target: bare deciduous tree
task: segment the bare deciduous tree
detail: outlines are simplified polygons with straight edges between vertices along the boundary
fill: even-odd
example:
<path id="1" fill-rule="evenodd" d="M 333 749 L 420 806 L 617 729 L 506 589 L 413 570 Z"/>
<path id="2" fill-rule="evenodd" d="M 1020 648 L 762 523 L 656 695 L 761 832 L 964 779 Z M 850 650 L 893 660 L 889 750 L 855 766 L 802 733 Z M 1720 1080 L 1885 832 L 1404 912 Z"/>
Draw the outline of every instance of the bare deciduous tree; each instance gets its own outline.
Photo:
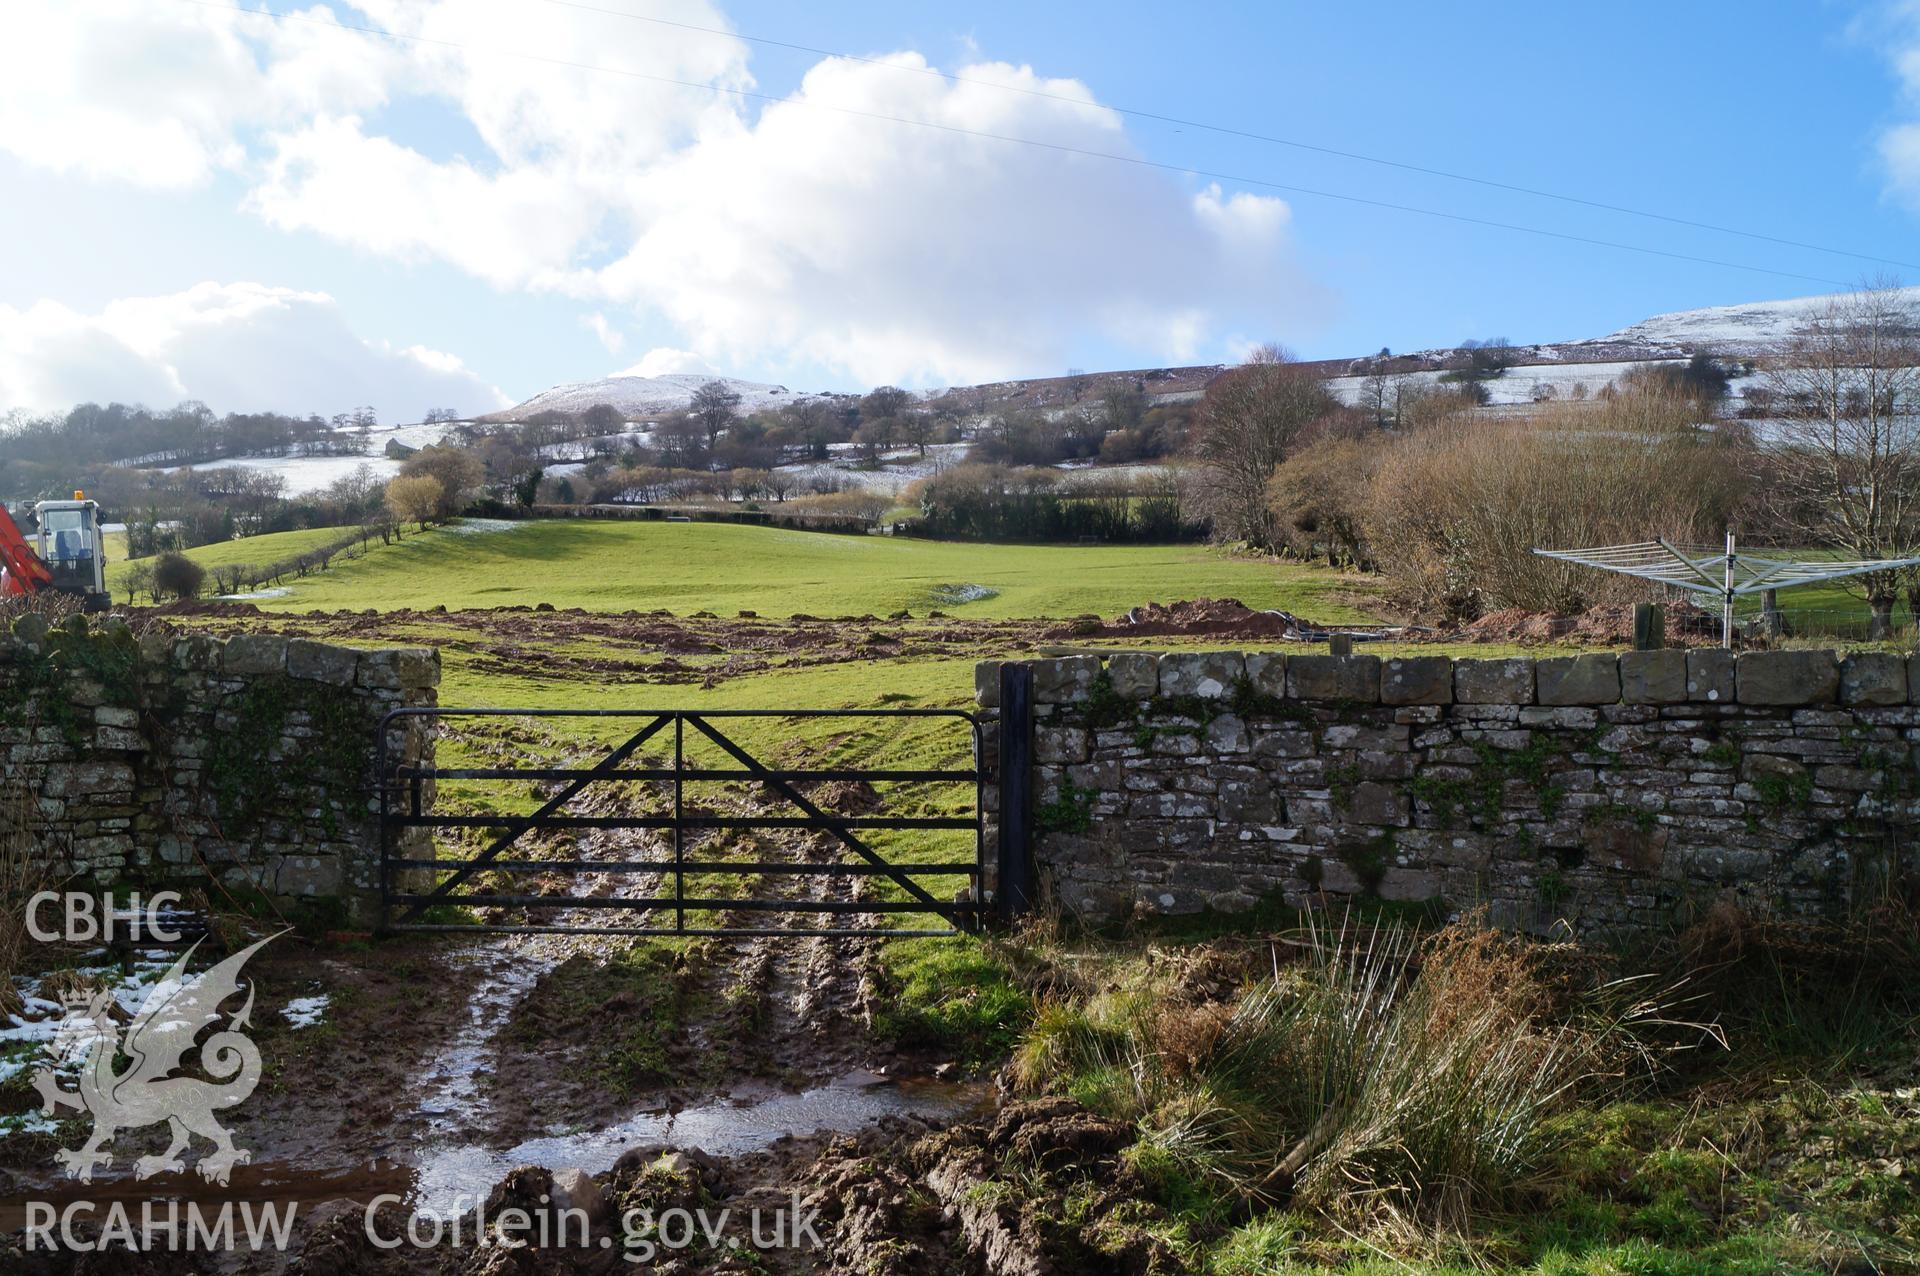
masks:
<path id="1" fill-rule="evenodd" d="M 1914 305 L 1891 283 L 1877 282 L 1833 300 L 1780 349 L 1764 372 L 1776 420 L 1770 430 L 1777 514 L 1783 524 L 1814 545 L 1856 559 L 1910 556 L 1920 551 L 1920 337 Z M 1920 604 L 1920 582 L 1890 570 L 1853 578 L 1870 603 L 1873 638 L 1890 637 L 1892 611 L 1903 582 Z"/>
<path id="2" fill-rule="evenodd" d="M 709 452 L 715 447 L 720 433 L 732 424 L 742 396 L 730 388 L 725 381 L 715 380 L 704 384 L 694 391 L 689 408 L 690 415 L 699 422 L 705 433 Z"/>
<path id="3" fill-rule="evenodd" d="M 1289 353 L 1274 345 L 1257 349 L 1244 365 L 1215 379 L 1202 400 L 1192 436 L 1192 449 L 1199 464 L 1195 503 L 1211 518 L 1216 539 L 1238 541 L 1269 552 L 1279 547 L 1278 524 L 1268 501 L 1268 483 L 1312 425 L 1337 407 L 1321 379 L 1295 362 Z"/>

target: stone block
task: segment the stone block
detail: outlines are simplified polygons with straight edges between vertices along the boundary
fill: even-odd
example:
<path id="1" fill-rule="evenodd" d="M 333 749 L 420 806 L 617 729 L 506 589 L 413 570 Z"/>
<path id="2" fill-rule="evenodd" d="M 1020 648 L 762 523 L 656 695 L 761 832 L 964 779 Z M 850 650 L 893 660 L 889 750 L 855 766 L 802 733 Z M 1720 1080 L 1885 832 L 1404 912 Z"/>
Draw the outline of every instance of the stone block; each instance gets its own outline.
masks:
<path id="1" fill-rule="evenodd" d="M 1665 704 L 1685 702 L 1688 698 L 1687 681 L 1687 652 L 1679 649 L 1625 652 L 1619 656 L 1619 673 L 1621 685 L 1621 699 L 1628 704 Z"/>
<path id="2" fill-rule="evenodd" d="M 1614 653 L 1591 653 L 1576 656 L 1541 659 L 1536 666 L 1538 704 L 1545 706 L 1581 706 L 1619 703 L 1622 693 L 1619 659 Z"/>
<path id="3" fill-rule="evenodd" d="M 275 635 L 242 634 L 226 640 L 221 654 L 221 671 L 227 675 L 245 677 L 286 673 L 288 657 L 288 639 Z"/>
<path id="4" fill-rule="evenodd" d="M 1440 879 L 1436 873 L 1422 869 L 1394 866 L 1386 869 L 1379 882 L 1378 891 L 1381 900 L 1416 902 L 1434 899 L 1441 895 Z"/>
<path id="5" fill-rule="evenodd" d="M 222 645 L 218 640 L 209 635 L 191 635 L 177 640 L 172 647 L 171 662 L 176 669 L 204 672 L 211 672 L 219 667 Z"/>
<path id="6" fill-rule="evenodd" d="M 1245 657 L 1239 652 L 1208 652 L 1204 653 L 1171 653 L 1158 657 L 1159 694 L 1164 697 L 1184 697 L 1221 698 L 1230 694 L 1238 681 L 1245 676 Z"/>
<path id="7" fill-rule="evenodd" d="M 1687 699 L 1692 702 L 1731 703 L 1735 700 L 1736 682 L 1734 652 L 1719 648 L 1690 649 L 1687 653 Z"/>
<path id="8" fill-rule="evenodd" d="M 1158 691 L 1158 657 L 1155 653 L 1123 652 L 1109 657 L 1107 664 L 1109 682 L 1115 695 L 1128 700 L 1150 700 Z"/>
<path id="9" fill-rule="evenodd" d="M 1394 786 L 1373 781 L 1362 781 L 1352 787 L 1350 794 L 1346 795 L 1345 811 L 1349 818 L 1358 823 L 1375 826 L 1404 826 L 1410 823 L 1408 800 Z"/>
<path id="10" fill-rule="evenodd" d="M 1089 736 L 1087 731 L 1078 728 L 1042 727 L 1035 732 L 1035 759 L 1044 764 L 1066 764 L 1085 762 L 1089 753 Z"/>
<path id="11" fill-rule="evenodd" d="M 343 882 L 342 868 L 339 860 L 332 856 L 286 855 L 270 868 L 277 894 L 288 897 L 334 896 L 341 893 Z"/>
<path id="12" fill-rule="evenodd" d="M 1287 679 L 1290 696 L 1297 699 L 1323 701 L 1349 701 L 1357 703 L 1377 703 L 1380 695 L 1380 658 L 1372 655 L 1335 656 L 1330 655 L 1301 655 L 1288 658 Z"/>
<path id="13" fill-rule="evenodd" d="M 338 686 L 350 686 L 354 683 L 360 654 L 354 650 L 304 639 L 292 639 L 287 646 L 287 666 L 289 674 L 296 678 L 319 681 Z"/>
<path id="14" fill-rule="evenodd" d="M 1535 668 L 1532 659 L 1509 658 L 1505 659 L 1457 659 L 1453 663 L 1454 698 L 1457 703 L 1470 704 L 1528 705 L 1533 704 L 1535 692 Z"/>
<path id="15" fill-rule="evenodd" d="M 1210 722 L 1206 729 L 1206 742 L 1210 751 L 1216 754 L 1234 754 L 1245 753 L 1249 747 L 1249 735 L 1246 724 L 1241 718 L 1232 714 L 1223 714 Z"/>
<path id="16" fill-rule="evenodd" d="M 1833 651 L 1740 652 L 1735 665 L 1738 703 L 1752 705 L 1795 706 L 1832 703 L 1836 697 L 1839 685 L 1839 667 Z"/>
<path id="17" fill-rule="evenodd" d="M 439 649 L 431 647 L 403 647 L 395 650 L 395 657 L 401 689 L 415 691 L 438 687 L 441 675 L 441 659 Z"/>
<path id="18" fill-rule="evenodd" d="M 978 705 L 984 708 L 998 708 L 1000 703 L 1000 674 L 1003 661 L 980 661 L 975 664 L 975 698 Z"/>
<path id="19" fill-rule="evenodd" d="M 1842 661 L 1840 672 L 1840 699 L 1843 704 L 1852 705 L 1887 706 L 1906 704 L 1908 694 L 1908 659 L 1897 654 L 1878 652 L 1861 652 L 1848 655 Z"/>
<path id="20" fill-rule="evenodd" d="M 1064 704 L 1083 699 L 1090 693 L 1101 668 L 1098 656 L 1071 656 L 1033 662 L 1034 699 L 1036 704 Z"/>
<path id="21" fill-rule="evenodd" d="M 1283 698 L 1287 695 L 1286 676 L 1286 655 L 1279 653 L 1249 653 L 1246 657 L 1246 675 L 1255 692 L 1273 698 Z"/>
<path id="22" fill-rule="evenodd" d="M 48 765 L 41 794 L 49 798 L 76 797 L 97 797 L 105 794 L 131 792 L 134 787 L 134 775 L 130 765 L 118 762 L 77 762 Z"/>
<path id="23" fill-rule="evenodd" d="M 1451 703 L 1453 696 L 1453 661 L 1445 655 L 1391 658 L 1383 662 L 1381 673 L 1380 702 L 1389 705 L 1439 705 Z"/>

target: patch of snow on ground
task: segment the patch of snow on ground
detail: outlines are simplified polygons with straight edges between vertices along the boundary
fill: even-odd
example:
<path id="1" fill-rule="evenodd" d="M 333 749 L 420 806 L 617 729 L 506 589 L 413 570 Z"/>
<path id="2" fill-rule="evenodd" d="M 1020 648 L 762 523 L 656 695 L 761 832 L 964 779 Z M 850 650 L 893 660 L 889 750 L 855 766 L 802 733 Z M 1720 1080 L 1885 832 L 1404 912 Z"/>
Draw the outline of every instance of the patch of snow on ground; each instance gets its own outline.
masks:
<path id="1" fill-rule="evenodd" d="M 945 605 L 956 605 L 985 600 L 997 596 L 999 591 L 990 587 L 973 583 L 947 583 L 934 586 L 928 593 L 933 602 Z"/>
<path id="2" fill-rule="evenodd" d="M 276 598 L 288 596 L 292 593 L 291 587 L 275 587 L 255 591 L 216 596 L 218 601 L 245 601 Z"/>
<path id="3" fill-rule="evenodd" d="M 381 456 L 317 456 L 313 457 L 235 457 L 188 467 L 197 472 L 231 468 L 239 468 L 278 474 L 286 480 L 288 496 L 300 496 L 320 491 L 364 466 L 370 467 L 380 480 L 387 480 L 399 474 L 400 462 Z"/>
<path id="4" fill-rule="evenodd" d="M 288 1002 L 281 1012 L 294 1030 L 313 1026 L 321 1022 L 330 1003 L 329 995 L 323 993 L 294 999 Z"/>
<path id="5" fill-rule="evenodd" d="M 861 468 L 853 444 L 830 445 L 830 459 L 777 466 L 781 473 L 792 475 L 805 482 L 832 478 L 847 487 L 859 487 L 896 496 L 911 484 L 962 462 L 970 443 L 931 444 L 922 457 L 917 448 L 897 450 L 883 454 L 878 468 Z"/>
<path id="6" fill-rule="evenodd" d="M 482 518 L 463 518 L 442 528 L 446 532 L 457 535 L 474 535 L 510 531 L 524 525 L 517 520 Z"/>
<path id="7" fill-rule="evenodd" d="M 1489 406 L 1509 406 L 1531 404 L 1543 391 L 1551 398 L 1564 400 L 1575 397 L 1576 387 L 1590 398 L 1632 368 L 1668 363 L 1681 364 L 1684 360 L 1665 360 L 1519 365 L 1510 368 L 1502 375 L 1483 382 L 1489 393 Z M 1339 377 L 1328 380 L 1328 390 L 1347 406 L 1362 406 L 1366 395 L 1365 377 Z M 1443 390 L 1450 387 L 1440 382 L 1441 372 L 1423 371 L 1403 374 L 1409 382 L 1426 388 Z"/>
<path id="8" fill-rule="evenodd" d="M 23 1042 L 44 1044 L 52 1041 L 65 1014 L 65 1007 L 60 1001 L 43 996 L 43 979 L 16 976 L 14 982 L 23 1004 L 20 1010 L 7 1017 L 0 1026 L 0 1044 Z M 152 987 L 171 966 L 174 958 L 164 950 L 141 950 L 132 964 L 131 973 L 123 973 L 117 964 L 73 967 L 74 973 L 92 977 L 100 985 L 111 988 L 116 1002 L 130 1017 L 139 1011 Z"/>

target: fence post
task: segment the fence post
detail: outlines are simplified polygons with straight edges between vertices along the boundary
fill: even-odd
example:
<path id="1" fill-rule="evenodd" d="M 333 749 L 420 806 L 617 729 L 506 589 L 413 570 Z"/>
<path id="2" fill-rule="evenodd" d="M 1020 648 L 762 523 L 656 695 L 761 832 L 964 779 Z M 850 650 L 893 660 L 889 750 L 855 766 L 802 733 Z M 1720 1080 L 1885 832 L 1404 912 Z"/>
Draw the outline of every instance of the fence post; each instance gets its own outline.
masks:
<path id="1" fill-rule="evenodd" d="M 1353 655 L 1353 640 L 1351 634 L 1331 634 L 1328 640 L 1329 654 L 1343 657 Z"/>
<path id="2" fill-rule="evenodd" d="M 997 907 L 1000 918 L 1008 923 L 1030 909 L 1033 877 L 1031 842 L 1033 831 L 1032 763 L 1033 759 L 1032 666 L 1010 660 L 1000 667 L 999 796 L 999 827 Z"/>
<path id="3" fill-rule="evenodd" d="M 1634 605 L 1633 618 L 1633 649 L 1637 651 L 1659 650 L 1665 647 L 1665 621 L 1663 605 L 1656 603 L 1640 603 Z"/>

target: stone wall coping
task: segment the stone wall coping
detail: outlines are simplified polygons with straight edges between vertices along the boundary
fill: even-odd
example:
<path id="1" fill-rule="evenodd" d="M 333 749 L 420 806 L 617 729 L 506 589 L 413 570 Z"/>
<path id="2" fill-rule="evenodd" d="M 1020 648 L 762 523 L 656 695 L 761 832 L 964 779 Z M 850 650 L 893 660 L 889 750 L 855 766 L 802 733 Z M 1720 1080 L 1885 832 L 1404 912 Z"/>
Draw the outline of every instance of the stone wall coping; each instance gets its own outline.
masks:
<path id="1" fill-rule="evenodd" d="M 1774 708 L 1831 705 L 1884 706 L 1920 704 L 1920 654 L 1802 650 L 1733 652 L 1723 649 L 1672 649 L 1648 652 L 1594 652 L 1494 658 L 1421 654 L 1384 657 L 1369 653 L 1200 651 L 1084 653 L 1031 660 L 1037 704 L 1064 705 L 1087 701 L 1099 689 L 1127 700 L 1230 698 L 1247 693 L 1262 698 L 1400 706 L 1446 704 L 1553 706 L 1744 704 Z M 977 666 L 976 698 L 983 707 L 996 707 L 1000 660 Z M 259 657 L 250 645 L 229 658 L 250 661 Z"/>

